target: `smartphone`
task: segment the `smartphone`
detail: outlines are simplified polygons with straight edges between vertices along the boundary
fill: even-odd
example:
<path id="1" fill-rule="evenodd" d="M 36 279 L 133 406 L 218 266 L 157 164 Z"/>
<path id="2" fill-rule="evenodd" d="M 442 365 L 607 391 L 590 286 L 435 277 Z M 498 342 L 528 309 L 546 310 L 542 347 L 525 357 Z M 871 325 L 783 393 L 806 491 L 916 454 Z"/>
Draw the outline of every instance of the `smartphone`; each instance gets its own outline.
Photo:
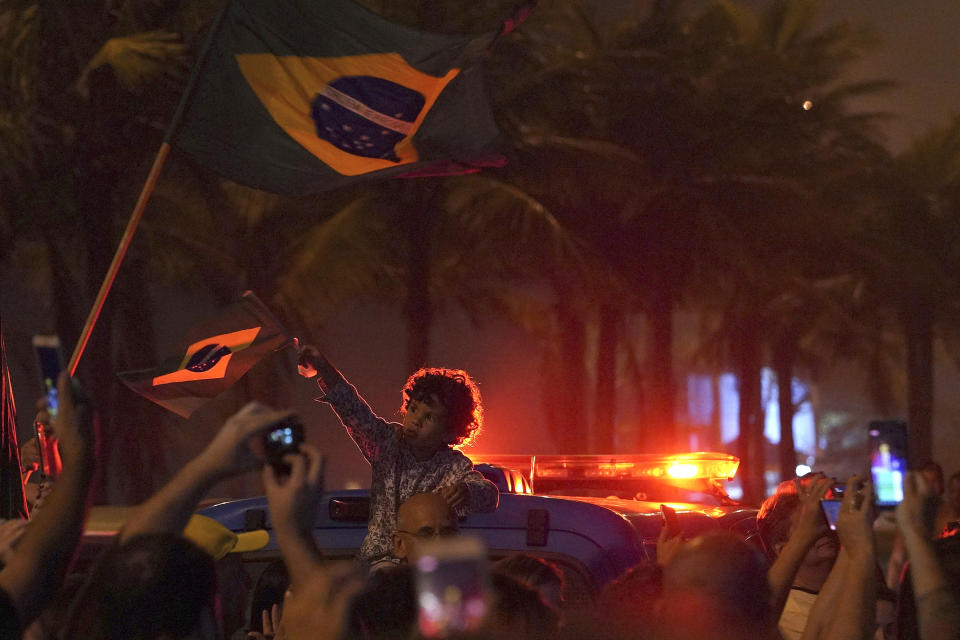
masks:
<path id="1" fill-rule="evenodd" d="M 871 471 L 877 507 L 893 508 L 903 500 L 903 481 L 907 471 L 907 426 L 905 422 L 898 420 L 871 421 L 869 425 L 870 461 Z"/>
<path id="2" fill-rule="evenodd" d="M 418 625 L 421 635 L 426 638 L 444 638 L 477 631 L 485 621 L 491 605 L 491 595 L 489 563 L 486 547 L 480 539 L 471 537 L 456 537 L 423 542 L 419 547 L 420 555 L 416 563 L 415 580 L 418 608 Z"/>
<path id="3" fill-rule="evenodd" d="M 291 467 L 282 459 L 285 455 L 298 452 L 304 439 L 303 425 L 296 416 L 292 415 L 283 418 L 272 425 L 264 434 L 263 443 L 266 461 L 273 466 L 278 473 L 285 474 L 289 473 Z"/>
<path id="4" fill-rule="evenodd" d="M 668 528 L 673 531 L 679 531 L 680 529 L 679 519 L 675 509 L 664 504 L 660 504 L 661 516 L 663 520 L 663 526 Z"/>
<path id="5" fill-rule="evenodd" d="M 832 530 L 836 530 L 836 523 L 842 500 L 833 498 L 835 499 L 822 499 L 820 502 L 821 509 L 823 513 L 828 526 Z"/>
<path id="6" fill-rule="evenodd" d="M 47 410 L 52 421 L 56 416 L 58 409 L 57 386 L 57 380 L 64 367 L 60 341 L 57 335 L 38 335 L 33 336 L 32 341 L 38 364 L 42 391 L 44 395 Z"/>

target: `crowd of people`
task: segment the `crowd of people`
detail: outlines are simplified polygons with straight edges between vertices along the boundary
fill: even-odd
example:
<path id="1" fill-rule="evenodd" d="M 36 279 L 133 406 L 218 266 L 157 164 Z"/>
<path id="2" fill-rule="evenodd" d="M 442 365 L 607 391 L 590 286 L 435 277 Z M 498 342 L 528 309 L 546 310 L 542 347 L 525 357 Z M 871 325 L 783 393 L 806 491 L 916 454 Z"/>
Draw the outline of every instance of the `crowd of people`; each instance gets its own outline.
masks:
<path id="1" fill-rule="evenodd" d="M 283 464 L 265 464 L 262 435 L 291 414 L 252 402 L 227 420 L 210 443 L 149 500 L 125 514 L 120 532 L 93 565 L 81 574 L 69 570 L 80 539 L 97 455 L 92 410 L 76 380 L 59 379 L 60 411 L 55 424 L 62 469 L 28 520 L 0 524 L 0 638 L 128 639 L 231 638 L 302 640 L 353 638 L 368 640 L 449 637 L 504 639 L 570 638 L 684 640 L 866 640 L 870 638 L 960 639 L 960 536 L 952 536 L 951 501 L 960 491 L 960 478 L 949 479 L 950 501 L 939 498 L 945 484 L 928 470 L 909 472 L 895 517 L 900 537 L 885 576 L 878 563 L 871 482 L 854 476 L 847 479 L 834 530 L 829 528 L 819 505 L 837 484 L 818 472 L 782 483 L 757 513 L 760 545 L 724 530 L 688 539 L 670 523 L 661 528 L 656 559 L 635 567 L 597 592 L 589 605 L 565 602 L 563 572 L 547 560 L 523 553 L 478 561 L 473 568 L 483 591 L 473 623 L 440 629 L 424 626 L 418 584 L 436 549 L 460 539 L 460 521 L 467 514 L 497 509 L 498 489 L 476 472 L 455 446 L 476 435 L 483 424 L 477 385 L 462 370 L 426 369 L 413 374 L 404 389 L 400 425 L 378 418 L 347 380 L 317 350 L 307 347 L 301 351 L 300 373 L 312 376 L 373 469 L 369 531 L 355 562 L 330 561 L 316 543 L 312 533 L 323 483 L 322 453 L 305 441 L 283 457 Z M 208 491 L 225 477 L 260 472 L 280 558 L 259 571 L 252 583 L 239 554 L 249 542 L 193 511 Z"/>

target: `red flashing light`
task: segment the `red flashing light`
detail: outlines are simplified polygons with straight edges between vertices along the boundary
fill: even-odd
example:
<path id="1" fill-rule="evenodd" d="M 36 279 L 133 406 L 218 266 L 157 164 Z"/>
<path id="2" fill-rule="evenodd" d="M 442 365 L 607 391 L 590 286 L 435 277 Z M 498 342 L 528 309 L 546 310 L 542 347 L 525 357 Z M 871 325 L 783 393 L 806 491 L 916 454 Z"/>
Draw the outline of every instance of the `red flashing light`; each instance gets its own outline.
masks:
<path id="1" fill-rule="evenodd" d="M 739 458 L 725 453 L 700 452 L 668 455 L 647 454 L 610 456 L 600 455 L 547 455 L 541 456 L 468 454 L 475 463 L 483 462 L 512 469 L 530 469 L 530 478 L 535 483 L 536 479 L 591 478 L 639 478 L 687 480 L 692 479 L 734 479 L 739 465 Z"/>
<path id="2" fill-rule="evenodd" d="M 667 469 L 667 474 L 671 477 L 679 479 L 690 479 L 700 477 L 702 477 L 700 466 L 692 463 L 684 463 L 676 462 Z"/>

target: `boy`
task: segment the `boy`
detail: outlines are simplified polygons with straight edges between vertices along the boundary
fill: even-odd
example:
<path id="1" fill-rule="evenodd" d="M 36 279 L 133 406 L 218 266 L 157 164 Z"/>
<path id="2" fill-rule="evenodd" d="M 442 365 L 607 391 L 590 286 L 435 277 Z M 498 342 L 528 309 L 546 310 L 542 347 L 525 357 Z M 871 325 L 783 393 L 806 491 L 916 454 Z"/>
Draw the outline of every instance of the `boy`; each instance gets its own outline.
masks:
<path id="1" fill-rule="evenodd" d="M 331 405 L 349 434 L 372 467 L 371 501 L 368 533 L 359 552 L 360 559 L 373 565 L 390 558 L 398 507 L 411 496 L 423 492 L 437 492 L 447 501 L 459 517 L 475 512 L 490 512 L 497 508 L 499 494 L 496 486 L 474 470 L 470 459 L 454 448 L 471 440 L 480 430 L 482 423 L 482 407 L 479 392 L 474 382 L 464 371 L 445 369 L 422 369 L 411 375 L 402 391 L 401 424 L 388 422 L 374 414 L 352 385 L 313 347 L 305 346 L 300 351 L 299 372 L 305 377 L 315 377 L 324 395 L 320 400 Z"/>

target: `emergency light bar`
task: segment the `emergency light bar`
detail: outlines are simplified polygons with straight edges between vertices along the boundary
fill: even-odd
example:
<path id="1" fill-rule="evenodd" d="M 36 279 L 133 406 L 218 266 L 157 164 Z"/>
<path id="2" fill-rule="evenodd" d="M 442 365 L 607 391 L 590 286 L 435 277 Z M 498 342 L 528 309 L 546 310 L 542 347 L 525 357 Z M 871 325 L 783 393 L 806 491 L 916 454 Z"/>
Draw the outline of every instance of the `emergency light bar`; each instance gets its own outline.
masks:
<path id="1" fill-rule="evenodd" d="M 525 472 L 529 471 L 531 481 L 535 487 L 537 478 L 551 479 L 572 478 L 610 478 L 689 479 L 733 480 L 739 465 L 739 458 L 730 454 L 710 452 L 691 453 L 664 455 L 659 454 L 609 455 L 545 455 L 485 454 L 471 453 L 467 455 L 476 464 L 480 462 Z"/>

